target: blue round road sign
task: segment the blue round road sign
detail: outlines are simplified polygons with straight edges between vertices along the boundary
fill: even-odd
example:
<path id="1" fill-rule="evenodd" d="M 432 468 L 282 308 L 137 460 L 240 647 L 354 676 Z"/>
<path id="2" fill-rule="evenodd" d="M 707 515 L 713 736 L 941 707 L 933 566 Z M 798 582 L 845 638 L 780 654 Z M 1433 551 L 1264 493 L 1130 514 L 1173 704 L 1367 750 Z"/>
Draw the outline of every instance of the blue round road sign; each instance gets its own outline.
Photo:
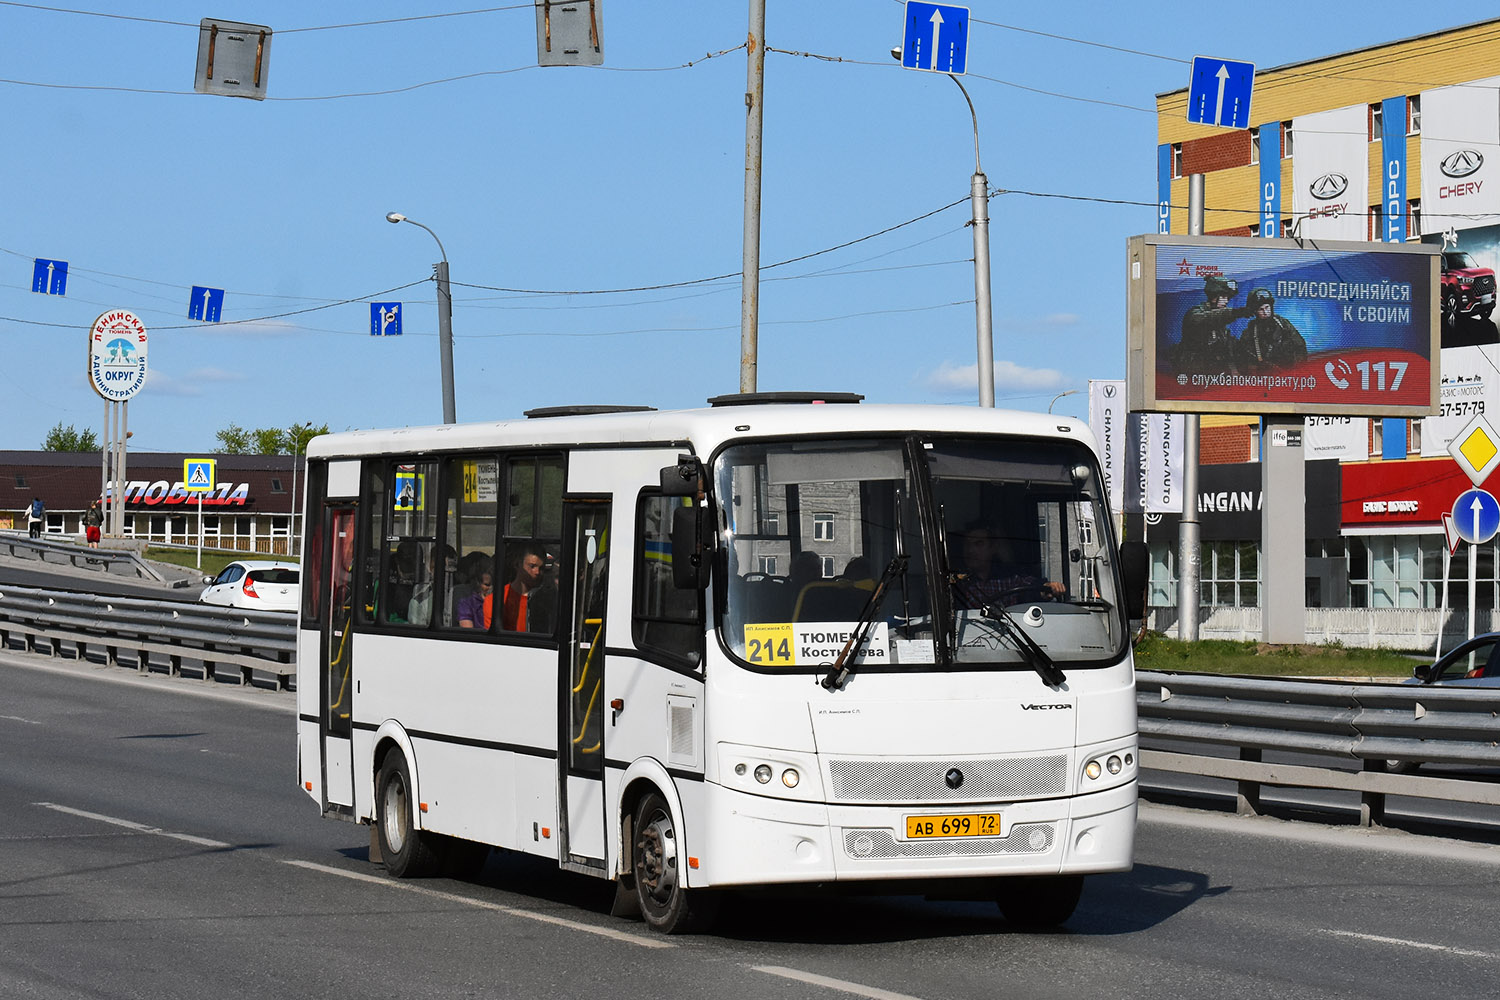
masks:
<path id="1" fill-rule="evenodd" d="M 1469 489 L 1458 496 L 1453 507 L 1454 526 L 1462 539 L 1473 544 L 1480 544 L 1488 541 L 1500 531 L 1500 504 L 1492 494 L 1482 489 Z"/>

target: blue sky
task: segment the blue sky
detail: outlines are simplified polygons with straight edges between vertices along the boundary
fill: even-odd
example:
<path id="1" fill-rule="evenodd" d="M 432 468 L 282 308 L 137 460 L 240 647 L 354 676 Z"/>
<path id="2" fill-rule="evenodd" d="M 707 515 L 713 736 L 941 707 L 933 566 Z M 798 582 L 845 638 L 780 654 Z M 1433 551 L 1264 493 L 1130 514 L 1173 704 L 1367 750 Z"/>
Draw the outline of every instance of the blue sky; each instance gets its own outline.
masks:
<path id="1" fill-rule="evenodd" d="M 398 210 L 438 233 L 452 266 L 457 414 L 461 421 L 503 418 L 535 406 L 603 402 L 685 407 L 738 388 L 747 12 L 745 3 L 602 0 L 604 68 L 538 68 L 531 4 L 483 10 L 469 3 L 237 3 L 226 6 L 77 0 L 70 10 L 0 1 L 0 101 L 5 102 L 0 243 L 1 447 L 34 449 L 57 422 L 102 432 L 104 404 L 86 380 L 86 330 L 106 308 L 132 309 L 150 329 L 148 383 L 129 406 L 132 450 L 211 451 L 219 428 L 327 424 L 334 429 L 440 423 L 441 407 L 432 237 L 383 217 Z M 967 199 L 974 155 L 969 110 L 949 79 L 901 68 L 888 53 L 901 39 L 903 5 L 892 0 L 767 0 L 759 389 L 859 390 L 872 401 L 972 405 L 976 396 L 972 247 Z M 1154 226 L 1156 93 L 1185 86 L 1194 54 L 1243 59 L 1266 68 L 1450 27 L 1478 17 L 1434 3 L 1332 3 L 1309 18 L 1306 3 L 973 4 L 966 85 L 978 112 L 982 161 L 991 185 L 1011 191 L 990 200 L 998 405 L 1035 410 L 1092 379 L 1124 377 L 1124 240 Z M 198 23 L 206 14 L 273 28 L 266 102 L 193 94 Z M 30 292 L 34 257 L 69 261 L 66 297 Z M 405 302 L 404 337 L 369 337 L 369 301 Z M 226 288 L 222 325 L 187 319 L 190 286 Z M 1055 412 L 1085 415 L 1083 393 L 1056 400 Z"/>

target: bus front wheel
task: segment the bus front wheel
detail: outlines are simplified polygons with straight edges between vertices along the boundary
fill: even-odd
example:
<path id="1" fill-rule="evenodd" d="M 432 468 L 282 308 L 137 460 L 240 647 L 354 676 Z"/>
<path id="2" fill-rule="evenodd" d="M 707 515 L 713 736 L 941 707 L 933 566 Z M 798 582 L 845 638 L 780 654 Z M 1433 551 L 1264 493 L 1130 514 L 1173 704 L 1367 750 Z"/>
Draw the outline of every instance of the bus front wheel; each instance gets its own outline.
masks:
<path id="1" fill-rule="evenodd" d="M 377 827 L 383 863 L 388 872 L 396 878 L 421 877 L 435 874 L 440 866 L 441 858 L 432 835 L 415 828 L 413 790 L 407 763 L 399 750 L 391 750 L 384 758 L 377 778 L 376 797 Z"/>
<path id="2" fill-rule="evenodd" d="M 1035 928 L 1055 926 L 1064 922 L 1072 915 L 1080 899 L 1083 883 L 1083 875 L 1055 875 L 1051 876 L 1028 876 L 1005 879 L 999 885 L 997 901 L 1002 913 L 1009 922 L 1022 926 Z"/>
<path id="3" fill-rule="evenodd" d="M 632 829 L 632 873 L 641 914 L 647 924 L 656 930 L 667 934 L 686 933 L 704 928 L 712 919 L 715 900 L 706 890 L 689 890 L 682 883 L 681 868 L 687 861 L 679 852 L 680 844 L 668 804 L 658 792 L 651 792 L 644 796 L 637 808 Z"/>

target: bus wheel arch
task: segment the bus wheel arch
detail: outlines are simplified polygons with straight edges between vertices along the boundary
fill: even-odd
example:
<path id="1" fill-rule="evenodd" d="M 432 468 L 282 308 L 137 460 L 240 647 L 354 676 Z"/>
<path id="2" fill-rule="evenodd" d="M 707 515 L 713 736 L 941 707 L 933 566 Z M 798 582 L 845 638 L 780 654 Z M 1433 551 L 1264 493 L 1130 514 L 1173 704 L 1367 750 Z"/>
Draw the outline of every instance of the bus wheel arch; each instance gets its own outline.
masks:
<path id="1" fill-rule="evenodd" d="M 374 761 L 373 800 L 372 809 L 383 865 L 396 878 L 423 877 L 437 873 L 442 865 L 442 854 L 436 837 L 420 828 L 418 816 L 418 787 L 408 744 L 392 734 L 377 737 Z"/>

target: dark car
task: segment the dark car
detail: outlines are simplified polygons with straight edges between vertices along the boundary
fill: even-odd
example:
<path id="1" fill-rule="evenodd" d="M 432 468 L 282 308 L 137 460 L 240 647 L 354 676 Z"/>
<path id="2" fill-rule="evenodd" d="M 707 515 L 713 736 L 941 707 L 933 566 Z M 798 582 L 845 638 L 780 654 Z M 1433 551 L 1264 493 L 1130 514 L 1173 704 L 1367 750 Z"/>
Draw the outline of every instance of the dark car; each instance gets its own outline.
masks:
<path id="1" fill-rule="evenodd" d="M 1444 321 L 1450 329 L 1456 327 L 1460 317 L 1476 317 L 1487 320 L 1495 308 L 1496 298 L 1496 278 L 1493 270 L 1478 264 L 1469 253 L 1457 250 L 1442 251 L 1440 278 Z"/>

